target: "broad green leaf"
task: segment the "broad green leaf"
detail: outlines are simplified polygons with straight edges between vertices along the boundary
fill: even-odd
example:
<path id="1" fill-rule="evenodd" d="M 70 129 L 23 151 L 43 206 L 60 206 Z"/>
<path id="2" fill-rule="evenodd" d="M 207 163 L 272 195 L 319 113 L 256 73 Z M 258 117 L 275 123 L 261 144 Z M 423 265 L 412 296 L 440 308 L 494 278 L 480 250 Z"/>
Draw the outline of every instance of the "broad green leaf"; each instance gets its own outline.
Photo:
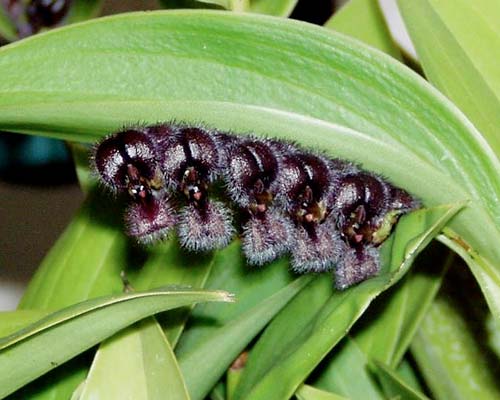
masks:
<path id="1" fill-rule="evenodd" d="M 395 233 L 383 247 L 382 260 L 385 267 L 378 277 L 368 280 L 344 292 L 335 292 L 316 314 L 313 321 L 304 329 L 294 336 L 288 336 L 288 326 L 291 321 L 273 321 L 265 332 L 272 332 L 260 339 L 267 342 L 261 345 L 269 350 L 271 359 L 266 363 L 260 371 L 251 382 L 242 380 L 241 386 L 247 390 L 237 389 L 239 399 L 282 399 L 292 395 L 313 369 L 346 334 L 376 296 L 397 282 L 408 269 L 416 256 L 455 214 L 460 210 L 461 206 L 445 206 L 433 209 L 417 211 L 401 219 Z M 276 335 L 288 342 L 287 349 L 280 354 L 272 354 Z M 280 385 L 275 385 L 278 380 Z"/>
<path id="2" fill-rule="evenodd" d="M 426 75 L 431 82 L 448 97 L 467 115 L 488 141 L 498 155 L 500 154 L 500 136 L 497 131 L 500 124 L 500 77 L 497 60 L 500 59 L 500 8 L 497 0 L 480 0 L 471 2 L 467 0 L 426 0 L 417 2 L 410 0 L 398 0 L 400 9 Z"/>
<path id="3" fill-rule="evenodd" d="M 397 374 L 384 364 L 380 362 L 374 362 L 373 370 L 377 376 L 385 393 L 388 398 L 399 398 L 407 400 L 429 400 L 423 393 L 420 393 L 413 389 L 400 379 Z"/>
<path id="4" fill-rule="evenodd" d="M 484 338 L 484 320 L 479 320 L 464 309 L 463 302 L 472 294 L 469 290 L 457 286 L 447 288 L 434 302 L 419 329 L 411 345 L 412 354 L 416 361 L 420 371 L 433 396 L 436 400 L 447 399 L 498 399 L 500 395 L 500 388 L 498 384 L 498 378 L 500 370 L 500 364 L 497 357 L 491 357 Z M 477 301 L 471 306 L 477 308 Z"/>
<path id="5" fill-rule="evenodd" d="M 289 16 L 293 11 L 299 0 L 275 0 L 271 1 L 265 0 L 250 0 L 250 4 L 249 11 L 256 13 L 263 14 L 285 17 Z"/>
<path id="6" fill-rule="evenodd" d="M 303 385 L 296 391 L 295 395 L 298 400 L 348 400 L 347 398 L 336 394 L 324 391 L 308 385 Z"/>
<path id="7" fill-rule="evenodd" d="M 115 16 L 57 30 L 0 48 L 0 129 L 43 134 L 79 141 L 92 141 L 128 123 L 177 119 L 189 122 L 204 121 L 207 125 L 227 130 L 288 138 L 333 155 L 357 160 L 419 196 L 428 206 L 470 199 L 470 206 L 450 223 L 455 231 L 487 260 L 497 274 L 500 268 L 496 263 L 500 256 L 499 210 L 497 204 L 500 188 L 498 159 L 467 119 L 447 100 L 422 79 L 394 60 L 345 37 L 308 24 L 276 18 L 245 14 L 202 11 L 164 11 Z M 500 315 L 492 299 L 500 289 L 500 281 L 487 270 L 491 284 L 481 286 L 495 315 Z"/>
<path id="8" fill-rule="evenodd" d="M 102 342 L 96 354 L 88 377 L 78 400 L 103 399 L 127 399 L 162 400 L 167 398 L 174 400 L 183 400 L 190 399 L 171 347 L 161 328 L 154 318 L 142 321 Z"/>
<path id="9" fill-rule="evenodd" d="M 54 313 L 22 330 L 0 340 L 0 397 L 6 396 L 27 383 L 96 344 L 127 326 L 147 316 L 170 309 L 201 301 L 230 301 L 231 299 L 227 292 L 212 292 L 183 289 L 164 288 L 153 291 L 93 299 L 66 308 Z"/>
<path id="10" fill-rule="evenodd" d="M 15 310 L 17 311 L 0 312 L 0 337 L 6 336 L 22 328 L 47 315 L 49 311 L 37 310 Z"/>
<path id="11" fill-rule="evenodd" d="M 228 322 L 224 325 L 212 331 L 204 341 L 187 349 L 182 353 L 178 355 L 178 361 L 186 382 L 190 395 L 193 400 L 204 398 L 230 365 L 249 343 L 285 305 L 302 289 L 312 280 L 311 275 L 300 277 L 273 295 L 265 299 L 254 307 L 246 312 Z"/>
<path id="12" fill-rule="evenodd" d="M 377 2 L 372 0 L 350 0 L 327 21 L 324 26 L 335 31 L 346 34 L 380 50 L 399 60 L 402 59 L 401 53 L 395 44 L 389 31 L 382 13 Z"/>

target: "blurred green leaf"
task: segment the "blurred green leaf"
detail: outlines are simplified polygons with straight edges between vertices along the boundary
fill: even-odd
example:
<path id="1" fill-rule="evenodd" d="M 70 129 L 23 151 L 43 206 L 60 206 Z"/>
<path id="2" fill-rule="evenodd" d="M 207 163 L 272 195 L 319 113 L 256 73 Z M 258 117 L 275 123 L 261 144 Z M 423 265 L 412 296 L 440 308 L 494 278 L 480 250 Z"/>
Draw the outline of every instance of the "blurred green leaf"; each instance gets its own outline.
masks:
<path id="1" fill-rule="evenodd" d="M 429 399 L 425 395 L 414 390 L 398 377 L 398 375 L 387 366 L 380 362 L 374 362 L 373 370 L 377 376 L 387 397 L 391 399 L 396 398 L 408 400 L 425 400 Z"/>
<path id="2" fill-rule="evenodd" d="M 285 305 L 302 289 L 312 280 L 312 275 L 300 277 L 281 290 L 265 299 L 248 311 L 228 322 L 224 325 L 212 331 L 204 340 L 196 346 L 191 346 L 178 356 L 179 364 L 183 373 L 190 395 L 193 400 L 204 398 L 230 365 L 249 343 Z"/>
<path id="3" fill-rule="evenodd" d="M 407 352 L 408 358 L 406 355 L 396 368 L 396 372 L 399 378 L 404 381 L 407 385 L 419 392 L 424 392 L 423 381 L 419 374 L 418 369 L 411 360 Z"/>
<path id="4" fill-rule="evenodd" d="M 98 343 L 123 328 L 147 316 L 163 311 L 195 302 L 208 301 L 228 301 L 232 299 L 227 292 L 207 292 L 196 290 L 164 288 L 154 291 L 94 299 L 74 305 L 56 312 L 22 330 L 0 340 L 0 397 L 8 395 L 32 380 Z"/>
<path id="5" fill-rule="evenodd" d="M 234 11 L 246 11 L 263 14 L 286 17 L 290 15 L 297 4 L 298 0 L 275 0 L 271 1 L 265 0 L 160 0 L 160 3 L 166 8 L 174 9 L 175 8 L 219 8 Z"/>
<path id="6" fill-rule="evenodd" d="M 224 5 L 228 5 L 229 0 L 220 0 L 220 2 L 217 0 L 213 1 L 193 0 L 159 0 L 160 4 L 165 8 L 170 9 L 177 9 L 181 8 L 190 9 L 225 9 Z"/>
<path id="7" fill-rule="evenodd" d="M 428 206 L 470 199 L 470 205 L 451 224 L 456 233 L 486 259 L 493 269 L 483 271 L 490 283 L 481 285 L 495 315 L 500 317 L 500 311 L 492 298 L 500 291 L 499 268 L 500 214 L 497 202 L 500 192 L 499 161 L 475 129 L 455 107 L 428 84 L 396 61 L 347 38 L 304 23 L 255 15 L 204 11 L 171 11 L 120 15 L 56 30 L 0 48 L 0 128 L 27 133 L 39 133 L 79 141 L 92 141 L 128 123 L 176 119 L 191 122 L 204 122 L 219 129 L 288 138 L 337 156 L 362 161 L 364 166 L 389 177 L 396 184 L 419 196 Z"/>
<path id="8" fill-rule="evenodd" d="M 171 347 L 161 328 L 153 317 L 140 322 L 108 339 L 101 344 L 96 354 L 88 377 L 78 400 L 101 399 L 139 399 L 148 400 L 161 399 L 184 400 L 189 399 L 185 385 L 176 360 Z"/>
<path id="9" fill-rule="evenodd" d="M 463 304 L 472 294 L 469 290 L 454 283 L 450 283 L 448 278 L 445 288 L 433 303 L 414 339 L 411 346 L 412 354 L 435 400 L 448 399 L 498 399 L 500 395 L 500 386 L 498 380 L 500 369 L 500 363 L 497 357 L 491 357 L 491 349 L 488 349 L 484 331 L 484 321 L 471 314 Z M 480 293 L 475 292 L 473 308 L 477 305 L 477 298 Z"/>
<path id="10" fill-rule="evenodd" d="M 289 335 L 290 323 L 294 320 L 292 315 L 288 314 L 287 318 L 277 319 L 272 322 L 256 346 L 261 346 L 258 352 L 261 360 L 253 365 L 259 372 L 253 373 L 251 381 L 245 377 L 250 369 L 250 359 L 245 370 L 237 394 L 237 399 L 276 399 L 289 398 L 314 368 L 345 335 L 375 297 L 398 281 L 408 269 L 415 257 L 456 213 L 462 208 L 458 205 L 418 211 L 402 218 L 397 227 L 395 233 L 383 246 L 383 265 L 386 267 L 378 277 L 366 281 L 344 292 L 335 292 L 325 304 L 321 307 L 307 327 L 294 335 Z M 283 342 L 283 351 L 277 354 L 273 351 L 278 336 Z M 280 385 L 275 385 L 278 380 Z"/>
<path id="11" fill-rule="evenodd" d="M 226 398 L 225 393 L 225 389 L 224 385 L 220 380 L 215 387 L 212 390 L 210 394 L 210 399 L 213 400 L 231 400 L 228 398 Z"/>
<path id="12" fill-rule="evenodd" d="M 401 53 L 395 44 L 389 31 L 382 13 L 377 2 L 372 0 L 351 0 L 343 6 L 325 23 L 325 27 L 348 35 L 380 50 L 399 60 L 402 60 Z"/>
<path id="13" fill-rule="evenodd" d="M 500 8 L 497 0 L 481 0 L 472 2 L 467 0 L 426 0 L 418 2 L 405 0 L 399 0 L 400 9 L 426 75 L 431 82 L 455 103 L 471 120 L 481 132 L 499 156 L 500 152 L 500 136 L 497 131 L 500 124 L 500 75 L 498 71 L 498 61 L 500 57 Z"/>
<path id="14" fill-rule="evenodd" d="M 285 17 L 289 16 L 293 11 L 299 0 L 275 0 L 271 1 L 265 0 L 250 0 L 250 6 L 249 11 L 256 13 L 276 16 Z"/>
<path id="15" fill-rule="evenodd" d="M 73 0 L 67 17 L 64 21 L 65 24 L 69 24 L 84 21 L 98 16 L 102 7 L 104 0 Z"/>
<path id="16" fill-rule="evenodd" d="M 17 31 L 15 26 L 11 20 L 2 4 L 0 7 L 0 36 L 10 42 L 16 40 L 18 36 Z"/>
<path id="17" fill-rule="evenodd" d="M 295 394 L 298 400 L 348 400 L 347 398 L 339 395 L 321 390 L 308 385 L 301 385 Z"/>

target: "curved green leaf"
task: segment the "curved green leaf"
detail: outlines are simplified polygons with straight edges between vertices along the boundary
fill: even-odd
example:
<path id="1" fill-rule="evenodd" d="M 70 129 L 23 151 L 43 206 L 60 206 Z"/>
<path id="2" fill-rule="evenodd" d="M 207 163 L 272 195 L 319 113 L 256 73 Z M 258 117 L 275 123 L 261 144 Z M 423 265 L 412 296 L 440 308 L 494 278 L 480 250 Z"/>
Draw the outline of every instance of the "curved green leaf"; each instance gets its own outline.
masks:
<path id="1" fill-rule="evenodd" d="M 377 298 L 370 307 L 368 312 L 359 320 L 348 336 L 328 358 L 314 382 L 315 386 L 348 396 L 353 399 L 381 399 L 382 395 L 378 384 L 367 369 L 374 360 L 383 362 L 395 368 L 400 362 L 439 288 L 447 266 L 454 257 L 450 257 L 450 252 L 437 243 L 433 243 L 418 256 L 410 272 L 396 285 Z"/>
<path id="2" fill-rule="evenodd" d="M 211 267 L 211 256 L 188 257 L 179 247 L 173 237 L 163 245 L 146 250 L 137 248 L 122 232 L 121 212 L 124 205 L 93 191 L 82 208 L 45 258 L 28 286 L 20 305 L 25 309 L 56 309 L 94 297 L 121 292 L 123 285 L 120 275 L 123 270 L 134 287 L 143 290 L 174 283 L 197 287 L 202 285 Z M 87 365 L 83 359 L 61 371 L 55 371 L 48 383 L 33 383 L 29 389 L 42 398 L 65 398 L 73 391 L 81 378 L 86 373 Z M 161 316 L 161 320 L 168 320 L 167 332 L 176 342 L 182 329 L 186 314 L 185 307 L 168 312 Z M 81 373 L 68 375 L 68 371 L 79 369 Z M 190 268 L 186 266 L 185 262 L 191 262 Z M 226 266 L 232 261 L 226 259 Z"/>
<path id="3" fill-rule="evenodd" d="M 499 270 L 500 249 L 496 244 L 500 241 L 498 200 L 500 187 L 498 159 L 474 128 L 454 106 L 422 79 L 392 59 L 347 38 L 308 24 L 261 16 L 205 11 L 174 11 L 123 15 L 92 21 L 43 34 L 0 49 L 0 129 L 51 135 L 79 141 L 91 141 L 128 123 L 175 119 L 196 122 L 202 121 L 216 128 L 289 138 L 335 155 L 362 161 L 365 166 L 389 177 L 395 182 L 421 197 L 427 206 L 470 199 L 470 206 L 453 221 L 452 228 L 492 265 L 496 274 Z M 491 299 L 500 289 L 500 283 L 491 275 L 492 285 L 482 287 L 495 314 L 500 315 Z"/>
<path id="4" fill-rule="evenodd" d="M 346 34 L 380 50 L 399 60 L 402 60 L 401 52 L 395 44 L 390 33 L 383 15 L 379 7 L 378 2 L 370 0 L 351 0 L 342 7 L 325 23 L 324 27 Z"/>
<path id="5" fill-rule="evenodd" d="M 6 396 L 32 380 L 98 343 L 123 328 L 147 316 L 195 302 L 210 301 L 230 301 L 231 297 L 227 292 L 217 291 L 212 292 L 186 289 L 174 289 L 170 287 L 153 291 L 94 299 L 65 308 L 7 337 L 0 340 L 0 397 Z"/>
<path id="6" fill-rule="evenodd" d="M 142 321 L 102 342 L 95 356 L 91 369 L 79 396 L 78 400 L 103 399 L 125 399 L 162 400 L 167 398 L 174 400 L 188 400 L 189 396 L 172 349 L 161 328 L 154 318 Z"/>
<path id="7" fill-rule="evenodd" d="M 312 275 L 300 277 L 273 295 L 268 297 L 246 312 L 233 319 L 224 325 L 216 328 L 206 337 L 204 341 L 188 348 L 178 356 L 179 364 L 184 376 L 190 395 L 193 400 L 204 398 L 229 366 L 251 341 L 284 306 L 301 290 L 312 280 Z"/>
<path id="8" fill-rule="evenodd" d="M 500 8 L 497 0 L 484 0 L 472 2 L 465 0 L 425 0 L 417 3 L 411 0 L 399 0 L 400 8 L 425 73 L 429 80 L 455 103 L 471 120 L 481 132 L 496 152 L 500 156 L 500 136 L 497 131 L 500 124 L 500 77 L 497 60 L 500 59 Z"/>
<path id="9" fill-rule="evenodd" d="M 408 269 L 415 257 L 456 213 L 460 210 L 461 206 L 450 206 L 418 211 L 403 218 L 398 225 L 395 234 L 383 245 L 384 264 L 387 268 L 377 277 L 364 282 L 346 291 L 334 293 L 315 315 L 313 320 L 298 333 L 288 335 L 289 325 L 295 314 L 290 314 L 286 308 L 283 313 L 288 313 L 288 317 L 274 320 L 257 344 L 251 357 L 259 358 L 259 363 L 254 365 L 258 370 L 249 380 L 244 376 L 249 374 L 250 360 L 244 372 L 237 391 L 237 399 L 281 399 L 290 397 L 313 369 L 326 355 L 347 333 L 354 323 L 363 313 L 374 298 L 383 291 L 397 282 Z M 277 345 L 277 337 L 281 338 L 281 343 Z M 279 381 L 280 385 L 275 384 Z"/>
<path id="10" fill-rule="evenodd" d="M 387 397 L 388 398 L 399 398 L 407 400 L 429 400 L 425 395 L 414 390 L 398 377 L 396 373 L 387 366 L 380 362 L 375 361 L 374 364 L 373 370 L 376 374 Z"/>
<path id="11" fill-rule="evenodd" d="M 261 269 L 248 267 L 243 256 L 239 239 L 235 240 L 232 244 L 216 253 L 209 278 L 205 285 L 205 289 L 212 289 L 223 288 L 235 294 L 239 301 L 226 308 L 216 304 L 200 304 L 196 306 L 192 313 L 189 321 L 190 329 L 183 334 L 176 349 L 177 355 L 182 356 L 208 340 L 222 327 L 254 309 L 261 303 L 292 283 L 295 277 L 288 270 L 288 260 L 284 259 L 278 260 Z"/>
<path id="12" fill-rule="evenodd" d="M 444 251 L 443 247 L 437 244 L 428 247 L 416 261 L 412 269 L 399 284 L 386 293 L 379 300 L 376 304 L 377 308 L 372 310 L 371 318 L 353 335 L 353 339 L 370 360 L 377 360 L 395 368 L 399 364 L 415 333 L 436 295 L 441 285 L 444 273 L 451 264 L 456 259 L 451 252 Z"/>

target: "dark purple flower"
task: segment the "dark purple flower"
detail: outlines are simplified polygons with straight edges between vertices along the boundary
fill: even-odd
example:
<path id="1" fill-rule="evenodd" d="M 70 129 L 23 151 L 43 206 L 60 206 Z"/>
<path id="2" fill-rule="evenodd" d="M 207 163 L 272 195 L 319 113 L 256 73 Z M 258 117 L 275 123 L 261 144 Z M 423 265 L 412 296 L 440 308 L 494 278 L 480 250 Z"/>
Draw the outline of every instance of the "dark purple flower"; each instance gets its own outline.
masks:
<path id="1" fill-rule="evenodd" d="M 112 191 L 116 193 L 123 192 L 128 192 L 131 197 L 138 198 L 143 198 L 152 190 L 159 190 L 164 188 L 164 178 L 157 162 L 157 156 L 154 144 L 149 136 L 140 130 L 130 129 L 113 135 L 106 138 L 97 145 L 94 152 L 93 160 L 102 182 Z"/>
<path id="2" fill-rule="evenodd" d="M 335 280 L 335 285 L 339 290 L 343 290 L 355 284 L 363 281 L 378 274 L 380 270 L 380 258 L 378 249 L 371 245 L 367 245 L 355 247 L 346 246 L 342 250 L 342 255 L 338 262 L 334 272 Z"/>
<path id="3" fill-rule="evenodd" d="M 230 213 L 223 203 L 215 201 L 208 201 L 203 208 L 199 208 L 194 204 L 190 204 L 186 206 L 180 211 L 177 229 L 180 242 L 182 246 L 191 251 L 208 251 L 225 247 L 230 243 L 235 231 L 232 222 L 232 218 Z"/>
<path id="4" fill-rule="evenodd" d="M 140 201 L 133 201 L 128 207 L 125 213 L 125 221 L 126 233 L 140 243 L 145 244 L 151 244 L 166 237 L 177 222 L 177 217 L 176 212 L 170 203 L 170 199 L 165 196 L 160 198 L 156 198 L 152 196 L 149 196 Z"/>
<path id="5" fill-rule="evenodd" d="M 262 265 L 271 261 L 290 251 L 295 239 L 295 227 L 289 218 L 282 214 L 279 210 L 273 209 L 251 216 L 243 226 L 242 245 L 243 251 L 248 263 L 252 265 Z"/>

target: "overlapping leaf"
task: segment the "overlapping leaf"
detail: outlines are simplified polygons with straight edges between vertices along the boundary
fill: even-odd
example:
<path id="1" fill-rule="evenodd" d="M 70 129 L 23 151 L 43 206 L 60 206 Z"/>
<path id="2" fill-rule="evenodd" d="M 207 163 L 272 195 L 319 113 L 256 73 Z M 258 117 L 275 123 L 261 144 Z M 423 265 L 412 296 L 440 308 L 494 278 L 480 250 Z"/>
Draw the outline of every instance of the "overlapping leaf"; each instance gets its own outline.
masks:
<path id="1" fill-rule="evenodd" d="M 467 115 L 488 141 L 498 155 L 500 155 L 500 136 L 497 129 L 500 124 L 500 75 L 497 61 L 500 57 L 500 8 L 497 0 L 468 1 L 464 0 L 425 0 L 418 3 L 410 0 L 399 0 L 400 8 L 410 34 L 418 53 L 419 58 L 427 78 L 456 104 Z"/>
<path id="2" fill-rule="evenodd" d="M 230 301 L 231 299 L 227 292 L 207 292 L 196 290 L 164 288 L 153 291 L 89 300 L 58 311 L 35 323 L 0 340 L 0 397 L 7 395 L 39 376 L 96 344 L 127 326 L 147 316 L 170 309 L 201 301 Z"/>
<path id="3" fill-rule="evenodd" d="M 77 400 L 87 400 L 99 398 L 106 399 L 116 399 L 131 398 L 136 399 L 161 400 L 166 398 L 174 400 L 189 400 L 187 390 L 171 347 L 161 328 L 154 318 L 151 318 L 140 322 L 103 342 L 96 354 L 92 367 L 79 395 Z"/>
<path id="4" fill-rule="evenodd" d="M 491 307 L 498 316 L 500 277 L 497 261 L 500 257 L 498 223 L 499 163 L 491 150 L 473 127 L 455 107 L 417 76 L 395 61 L 346 38 L 306 24 L 267 17 L 204 11 L 177 11 L 124 15 L 86 23 L 41 35 L 0 49 L 0 128 L 29 133 L 38 132 L 80 141 L 91 141 L 128 123 L 176 119 L 204 123 L 223 129 L 284 137 L 317 147 L 331 154 L 362 161 L 364 165 L 388 176 L 395 182 L 421 197 L 427 205 L 471 199 L 470 206 L 451 223 L 456 232 L 488 261 L 493 270 L 487 272 L 489 283 L 481 283 Z"/>
<path id="5" fill-rule="evenodd" d="M 275 319 L 252 351 L 247 368 L 236 391 L 236 399 L 281 399 L 290 397 L 299 385 L 326 355 L 346 334 L 354 323 L 377 295 L 400 279 L 404 272 L 408 269 L 417 253 L 439 232 L 446 223 L 461 207 L 444 207 L 413 213 L 399 223 L 393 243 L 386 243 L 384 248 L 386 257 L 384 260 L 388 268 L 378 277 L 367 281 L 347 291 L 333 294 L 323 305 L 318 301 L 319 308 L 310 310 L 301 303 L 292 303 L 290 308 L 286 308 L 280 316 Z M 299 328 L 290 328 L 289 324 L 294 315 L 303 315 L 310 312 L 312 316 L 298 323 Z M 303 308 L 298 314 L 296 307 Z M 279 387 L 274 383 L 280 381 Z"/>

